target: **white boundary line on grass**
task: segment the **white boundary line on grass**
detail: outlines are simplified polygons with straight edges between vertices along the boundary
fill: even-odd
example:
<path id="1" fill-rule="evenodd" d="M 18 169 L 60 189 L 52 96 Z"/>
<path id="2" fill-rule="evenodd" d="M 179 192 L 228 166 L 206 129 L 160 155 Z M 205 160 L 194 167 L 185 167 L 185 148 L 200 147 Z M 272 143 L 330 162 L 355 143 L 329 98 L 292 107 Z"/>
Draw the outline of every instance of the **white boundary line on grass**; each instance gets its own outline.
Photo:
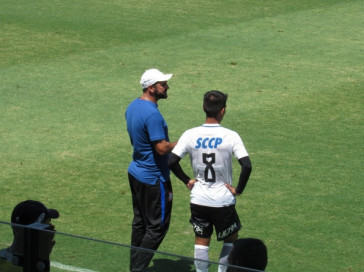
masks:
<path id="1" fill-rule="evenodd" d="M 54 262 L 50 262 L 50 265 L 53 267 L 59 268 L 59 269 L 68 271 L 81 272 L 97 272 L 97 271 L 81 268 L 71 266 L 62 264 L 63 263 Z"/>

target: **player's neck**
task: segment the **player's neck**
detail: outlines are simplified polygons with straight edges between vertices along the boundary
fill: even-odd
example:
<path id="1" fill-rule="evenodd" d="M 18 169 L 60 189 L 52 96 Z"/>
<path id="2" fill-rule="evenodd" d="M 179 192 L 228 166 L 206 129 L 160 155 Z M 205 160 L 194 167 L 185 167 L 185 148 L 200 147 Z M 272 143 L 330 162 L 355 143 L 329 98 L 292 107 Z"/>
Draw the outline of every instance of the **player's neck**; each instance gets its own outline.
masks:
<path id="1" fill-rule="evenodd" d="M 140 98 L 140 99 L 150 101 L 154 103 L 157 103 L 157 99 L 156 98 L 144 93 Z"/>
<path id="2" fill-rule="evenodd" d="M 205 121 L 205 124 L 220 124 L 220 121 L 212 117 L 207 117 Z"/>

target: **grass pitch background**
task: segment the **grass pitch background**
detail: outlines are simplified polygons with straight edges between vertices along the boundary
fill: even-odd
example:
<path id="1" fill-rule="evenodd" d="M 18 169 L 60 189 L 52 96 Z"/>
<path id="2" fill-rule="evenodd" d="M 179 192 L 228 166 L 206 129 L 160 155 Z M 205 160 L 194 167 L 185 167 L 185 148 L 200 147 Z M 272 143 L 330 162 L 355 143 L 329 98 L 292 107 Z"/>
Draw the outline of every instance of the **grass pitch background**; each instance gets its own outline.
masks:
<path id="1" fill-rule="evenodd" d="M 24 199 L 37 199 L 60 211 L 61 217 L 55 222 L 58 231 L 121 243 L 129 244 L 132 211 L 126 170 L 132 155 L 124 118 L 125 107 L 141 93 L 139 79 L 145 69 L 155 67 L 175 74 L 170 82 L 169 99 L 158 104 L 169 126 L 170 138 L 175 141 L 185 129 L 202 124 L 204 117 L 201 106 L 203 93 L 211 88 L 229 93 L 227 113 L 222 125 L 235 130 L 240 134 L 250 154 L 253 165 L 253 173 L 244 194 L 238 198 L 237 208 L 244 226 L 239 236 L 262 238 L 268 246 L 270 260 L 266 271 L 363 271 L 363 237 L 363 116 L 364 112 L 363 25 L 364 6 L 362 1 L 335 0 L 319 1 L 179 1 L 175 3 L 162 1 L 16 1 L 2 0 L 0 11 L 0 195 L 0 220 L 9 221 L 12 207 Z M 171 229 L 159 250 L 187 256 L 193 256 L 193 234 L 189 222 L 188 190 L 172 176 L 174 191 L 174 206 Z M 213 241 L 211 245 L 211 259 L 217 261 L 221 244 Z M 183 163 L 188 167 L 187 158 Z"/>

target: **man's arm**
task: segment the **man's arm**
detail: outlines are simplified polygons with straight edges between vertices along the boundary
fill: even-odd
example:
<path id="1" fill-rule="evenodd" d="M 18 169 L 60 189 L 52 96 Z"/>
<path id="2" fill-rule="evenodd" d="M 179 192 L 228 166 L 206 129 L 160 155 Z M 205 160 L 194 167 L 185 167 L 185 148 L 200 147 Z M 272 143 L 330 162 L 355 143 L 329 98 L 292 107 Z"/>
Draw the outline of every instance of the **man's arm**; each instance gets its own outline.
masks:
<path id="1" fill-rule="evenodd" d="M 245 188 L 251 173 L 252 169 L 250 158 L 247 156 L 240 159 L 239 158 L 239 163 L 241 166 L 241 172 L 240 174 L 238 186 L 236 188 L 236 192 L 237 194 L 241 194 L 244 190 Z"/>
<path id="2" fill-rule="evenodd" d="M 162 156 L 162 155 L 166 155 L 170 153 L 172 153 L 171 152 L 177 143 L 177 141 L 175 142 L 168 142 L 165 140 L 159 140 L 161 141 L 157 141 L 153 142 L 154 147 L 157 153 Z"/>
<path id="3" fill-rule="evenodd" d="M 181 159 L 180 157 L 173 153 L 171 153 L 169 157 L 168 165 L 170 169 L 178 179 L 179 179 L 187 185 L 190 179 L 185 173 L 179 163 Z"/>
<path id="4" fill-rule="evenodd" d="M 186 175 L 179 163 L 181 159 L 180 157 L 173 153 L 171 153 L 169 158 L 168 165 L 170 169 L 178 179 L 179 179 L 186 184 L 186 185 L 190 190 L 192 189 L 194 184 L 196 181 L 196 179 L 192 179 Z"/>
<path id="5" fill-rule="evenodd" d="M 249 179 L 252 169 L 251 161 L 250 160 L 249 156 L 247 156 L 242 158 L 241 158 L 238 160 L 240 165 L 241 165 L 241 171 L 238 184 L 236 188 L 232 187 L 233 186 L 226 185 L 228 188 L 233 194 L 234 195 L 240 195 L 244 190 Z"/>

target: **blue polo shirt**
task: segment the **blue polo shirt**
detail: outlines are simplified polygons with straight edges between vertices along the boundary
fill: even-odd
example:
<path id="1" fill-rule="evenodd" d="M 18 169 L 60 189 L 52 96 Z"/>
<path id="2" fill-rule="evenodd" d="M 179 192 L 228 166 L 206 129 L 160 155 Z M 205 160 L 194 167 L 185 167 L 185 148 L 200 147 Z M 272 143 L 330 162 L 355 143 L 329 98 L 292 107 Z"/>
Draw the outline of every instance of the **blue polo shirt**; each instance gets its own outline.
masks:
<path id="1" fill-rule="evenodd" d="M 128 172 L 139 181 L 148 184 L 154 185 L 158 179 L 164 182 L 170 179 L 170 174 L 168 166 L 168 155 L 160 156 L 155 150 L 152 142 L 154 141 L 165 140 L 169 142 L 167 125 L 163 117 L 158 109 L 158 105 L 155 103 L 137 98 L 129 105 L 125 113 L 127 128 L 132 146 L 133 146 L 133 159 L 128 168 Z"/>

